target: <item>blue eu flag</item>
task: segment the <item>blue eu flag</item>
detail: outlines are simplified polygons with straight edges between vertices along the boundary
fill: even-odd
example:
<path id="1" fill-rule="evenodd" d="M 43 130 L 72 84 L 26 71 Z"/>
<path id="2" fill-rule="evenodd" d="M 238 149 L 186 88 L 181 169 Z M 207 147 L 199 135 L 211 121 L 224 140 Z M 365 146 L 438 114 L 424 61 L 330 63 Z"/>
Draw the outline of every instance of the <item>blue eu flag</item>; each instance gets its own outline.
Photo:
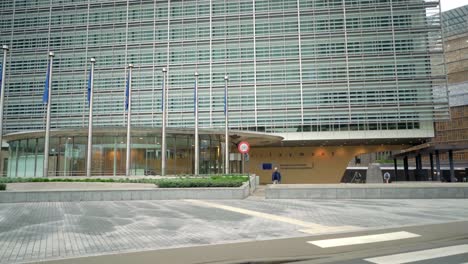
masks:
<path id="1" fill-rule="evenodd" d="M 125 110 L 128 111 L 129 99 L 129 84 L 130 70 L 128 73 L 126 85 L 125 101 Z"/>
<path id="2" fill-rule="evenodd" d="M 87 85 L 87 96 L 88 106 L 90 106 L 90 102 L 91 90 L 91 82 L 92 76 L 92 72 L 90 69 L 89 76 L 89 77 Z"/>
<path id="3" fill-rule="evenodd" d="M 3 78 L 2 73 L 2 64 L 0 64 L 0 86 L 2 83 L 2 76 Z"/>
<path id="4" fill-rule="evenodd" d="M 50 73 L 50 62 L 49 60 L 48 68 L 47 70 L 45 83 L 43 97 L 43 102 L 44 104 L 48 104 L 49 98 L 49 91 Z"/>
<path id="5" fill-rule="evenodd" d="M 164 105 L 165 101 L 164 102 L 165 96 L 165 89 L 164 78 L 162 81 L 162 92 L 161 107 L 161 111 L 165 110 L 164 109 Z"/>
<path id="6" fill-rule="evenodd" d="M 194 89 L 194 115 L 195 115 L 197 100 L 196 101 L 198 91 L 197 88 L 197 83 L 195 80 Z"/>
<path id="7" fill-rule="evenodd" d="M 226 116 L 227 110 L 227 93 L 225 90 L 224 97 L 224 113 Z"/>

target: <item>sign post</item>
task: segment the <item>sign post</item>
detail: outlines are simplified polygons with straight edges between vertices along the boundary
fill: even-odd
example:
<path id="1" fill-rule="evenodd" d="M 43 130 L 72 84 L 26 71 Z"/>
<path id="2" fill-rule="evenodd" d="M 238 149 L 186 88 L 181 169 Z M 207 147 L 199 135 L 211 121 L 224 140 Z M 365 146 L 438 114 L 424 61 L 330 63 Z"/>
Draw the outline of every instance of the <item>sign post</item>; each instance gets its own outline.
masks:
<path id="1" fill-rule="evenodd" d="M 249 158 L 248 153 L 250 149 L 250 147 L 249 143 L 245 141 L 241 141 L 238 145 L 238 150 L 242 155 L 242 173 L 244 173 L 245 163 L 245 161 L 249 162 Z"/>
<path id="2" fill-rule="evenodd" d="M 245 162 L 246 162 L 246 172 L 248 175 L 249 171 L 249 167 L 248 165 L 249 163 L 250 157 L 248 153 L 243 154 L 244 158 L 243 156 Z"/>

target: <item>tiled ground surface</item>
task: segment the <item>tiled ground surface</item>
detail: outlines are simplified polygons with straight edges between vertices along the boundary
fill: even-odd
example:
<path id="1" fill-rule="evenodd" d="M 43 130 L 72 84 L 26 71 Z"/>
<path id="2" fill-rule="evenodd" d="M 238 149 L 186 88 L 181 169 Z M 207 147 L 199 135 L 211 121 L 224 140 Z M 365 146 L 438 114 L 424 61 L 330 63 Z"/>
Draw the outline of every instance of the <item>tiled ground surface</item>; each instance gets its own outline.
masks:
<path id="1" fill-rule="evenodd" d="M 193 204 L 187 201 L 121 201 L 114 202 L 25 203 L 0 204 L 0 263 L 17 263 L 59 258 L 119 252 L 232 242 L 280 238 L 309 235 L 299 232 L 302 227 L 291 224 Z M 424 224 L 462 220 L 468 220 L 468 203 L 464 200 L 296 200 L 274 200 L 248 199 L 244 200 L 212 201 L 211 202 L 295 219 L 327 226 L 356 226 L 364 228 L 374 228 Z"/>

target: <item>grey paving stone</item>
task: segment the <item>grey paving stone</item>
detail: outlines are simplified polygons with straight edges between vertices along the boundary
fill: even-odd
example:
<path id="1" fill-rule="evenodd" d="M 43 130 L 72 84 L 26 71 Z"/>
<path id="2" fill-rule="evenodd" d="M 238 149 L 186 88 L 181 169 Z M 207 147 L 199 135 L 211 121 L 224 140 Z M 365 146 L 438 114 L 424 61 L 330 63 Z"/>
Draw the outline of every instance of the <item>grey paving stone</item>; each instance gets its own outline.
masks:
<path id="1" fill-rule="evenodd" d="M 365 189 L 365 198 L 368 199 L 380 199 L 381 197 L 381 189 L 379 188 L 369 188 Z"/>
<path id="2" fill-rule="evenodd" d="M 290 224 L 219 209 L 195 205 L 183 200 L 172 201 L 164 200 L 153 201 L 139 200 L 133 201 L 48 202 L 34 203 L 0 203 L 0 263 L 16 263 L 28 261 L 38 261 L 47 259 L 150 249 L 159 249 L 163 248 L 290 237 L 308 235 L 298 231 L 303 227 Z M 468 204 L 455 200 L 370 200 L 297 200 L 293 199 L 279 200 L 245 199 L 247 200 L 218 200 L 210 202 L 285 217 L 322 225 L 327 227 L 349 225 L 364 228 L 394 227 L 405 225 L 425 224 L 450 221 L 468 220 Z M 153 196 L 154 192 L 148 191 L 148 196 Z M 82 198 L 79 192 L 75 196 Z"/>
<path id="3" fill-rule="evenodd" d="M 422 188 L 410 188 L 412 189 L 408 189 L 406 193 L 407 197 L 403 197 L 405 198 L 418 199 L 424 199 L 425 197 L 425 192 L 426 190 Z"/>
<path id="4" fill-rule="evenodd" d="M 455 188 L 454 193 L 455 191 L 455 198 L 462 198 L 466 197 L 464 195 L 464 188 Z"/>
<path id="5" fill-rule="evenodd" d="M 450 192 L 452 192 L 452 188 L 439 188 L 438 198 L 447 198 L 451 197 L 452 193 Z"/>
<path id="6" fill-rule="evenodd" d="M 0 201 L 2 201 L 6 203 L 8 203 L 12 202 L 12 196 L 7 194 L 6 192 L 0 192 Z"/>
<path id="7" fill-rule="evenodd" d="M 81 192 L 77 191 L 73 191 L 72 193 L 71 191 L 71 200 L 74 201 L 81 201 Z"/>

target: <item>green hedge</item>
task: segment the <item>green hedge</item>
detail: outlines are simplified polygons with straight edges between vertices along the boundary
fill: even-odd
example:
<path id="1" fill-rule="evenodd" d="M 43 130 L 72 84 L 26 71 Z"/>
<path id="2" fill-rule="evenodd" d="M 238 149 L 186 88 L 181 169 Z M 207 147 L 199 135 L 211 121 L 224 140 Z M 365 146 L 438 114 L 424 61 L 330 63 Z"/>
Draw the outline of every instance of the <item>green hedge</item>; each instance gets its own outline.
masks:
<path id="1" fill-rule="evenodd" d="M 222 178 L 218 179 L 204 178 L 200 179 L 190 178 L 182 178 L 178 179 L 163 179 L 159 180 L 156 184 L 159 188 L 190 188 L 213 187 L 240 187 L 247 179 L 243 179 L 231 178 L 233 179 L 226 178 L 222 179 Z"/>
<path id="2" fill-rule="evenodd" d="M 40 177 L 36 178 L 18 178 L 0 177 L 0 183 L 41 182 L 96 182 L 119 183 L 143 183 L 154 184 L 162 188 L 183 188 L 206 187 L 240 187 L 242 183 L 248 181 L 248 175 L 231 174 L 229 175 L 203 176 L 201 177 L 184 177 L 174 178 L 156 179 L 148 178 L 134 179 L 124 178 L 126 179 L 98 178 L 44 178 Z"/>
<path id="3" fill-rule="evenodd" d="M 4 183 L 0 183 L 0 191 L 2 191 L 6 190 L 6 184 Z"/>

